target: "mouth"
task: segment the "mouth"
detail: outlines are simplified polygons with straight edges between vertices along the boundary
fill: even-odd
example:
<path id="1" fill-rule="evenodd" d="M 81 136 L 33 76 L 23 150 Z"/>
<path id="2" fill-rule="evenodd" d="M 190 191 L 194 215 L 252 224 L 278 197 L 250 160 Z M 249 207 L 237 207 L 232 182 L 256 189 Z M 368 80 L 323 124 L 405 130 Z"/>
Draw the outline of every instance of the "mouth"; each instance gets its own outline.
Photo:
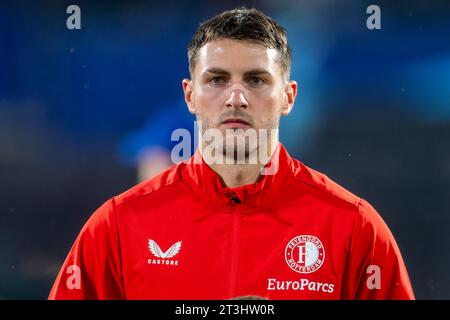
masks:
<path id="1" fill-rule="evenodd" d="M 228 129 L 249 128 L 247 127 L 250 127 L 250 124 L 244 120 L 239 118 L 231 118 L 222 122 L 221 125 L 222 126 Z"/>

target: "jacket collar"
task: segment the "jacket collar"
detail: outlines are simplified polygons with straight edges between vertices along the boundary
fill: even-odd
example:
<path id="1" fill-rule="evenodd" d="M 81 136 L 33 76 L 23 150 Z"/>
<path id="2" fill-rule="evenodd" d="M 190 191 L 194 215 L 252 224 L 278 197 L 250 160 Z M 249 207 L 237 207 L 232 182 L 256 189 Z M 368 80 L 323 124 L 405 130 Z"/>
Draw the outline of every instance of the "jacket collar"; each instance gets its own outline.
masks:
<path id="1" fill-rule="evenodd" d="M 185 162 L 183 175 L 184 181 L 194 192 L 196 197 L 214 211 L 220 208 L 236 205 L 235 196 L 239 198 L 239 205 L 242 205 L 244 211 L 261 210 L 269 209 L 276 204 L 275 198 L 281 190 L 284 183 L 289 174 L 292 170 L 292 159 L 280 142 L 279 142 L 271 159 L 264 169 L 266 173 L 261 176 L 258 182 L 234 188 L 223 186 L 218 175 L 209 167 L 203 159 L 198 149 L 192 157 Z"/>

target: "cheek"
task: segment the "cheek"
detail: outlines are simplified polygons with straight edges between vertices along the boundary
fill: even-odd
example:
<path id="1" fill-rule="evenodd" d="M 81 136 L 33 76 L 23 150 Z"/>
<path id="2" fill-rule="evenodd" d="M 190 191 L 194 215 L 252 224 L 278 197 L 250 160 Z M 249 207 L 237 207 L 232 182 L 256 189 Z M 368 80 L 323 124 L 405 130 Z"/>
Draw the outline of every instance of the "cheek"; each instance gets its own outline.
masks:
<path id="1" fill-rule="evenodd" d="M 217 90 L 204 89 L 200 88 L 196 92 L 194 96 L 194 104 L 196 111 L 195 113 L 198 120 L 204 121 L 204 126 L 208 127 L 213 125 L 217 119 L 222 110 L 223 101 L 219 91 Z"/>
<path id="2" fill-rule="evenodd" d="M 222 90 L 215 89 L 206 87 L 198 87 L 195 91 L 195 106 L 198 112 L 204 113 L 208 113 L 221 106 L 223 101 L 223 94 Z"/>
<path id="3" fill-rule="evenodd" d="M 254 90 L 251 92 L 252 98 L 256 101 L 260 103 L 264 103 L 270 105 L 275 105 L 280 104 L 281 101 L 283 97 L 283 93 L 281 89 L 277 86 L 273 87 L 271 86 L 266 88 L 262 88 L 259 90 Z"/>
<path id="4" fill-rule="evenodd" d="M 283 99 L 283 94 L 278 90 L 271 89 L 273 90 L 262 90 L 253 94 L 251 105 L 253 104 L 255 112 L 255 116 L 259 118 L 263 122 L 269 121 L 278 117 L 280 113 Z"/>

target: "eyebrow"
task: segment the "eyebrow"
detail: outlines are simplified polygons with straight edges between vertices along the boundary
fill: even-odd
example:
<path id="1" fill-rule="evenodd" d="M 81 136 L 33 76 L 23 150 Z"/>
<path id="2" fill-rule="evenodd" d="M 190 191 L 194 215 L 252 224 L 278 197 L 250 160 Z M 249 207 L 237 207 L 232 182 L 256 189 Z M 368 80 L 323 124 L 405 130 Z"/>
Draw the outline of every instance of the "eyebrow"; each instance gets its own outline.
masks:
<path id="1" fill-rule="evenodd" d="M 244 76 L 248 76 L 267 75 L 271 75 L 270 72 L 264 69 L 253 69 L 244 73 Z M 205 73 L 208 73 L 222 75 L 230 75 L 230 72 L 220 68 L 210 68 L 205 71 Z"/>

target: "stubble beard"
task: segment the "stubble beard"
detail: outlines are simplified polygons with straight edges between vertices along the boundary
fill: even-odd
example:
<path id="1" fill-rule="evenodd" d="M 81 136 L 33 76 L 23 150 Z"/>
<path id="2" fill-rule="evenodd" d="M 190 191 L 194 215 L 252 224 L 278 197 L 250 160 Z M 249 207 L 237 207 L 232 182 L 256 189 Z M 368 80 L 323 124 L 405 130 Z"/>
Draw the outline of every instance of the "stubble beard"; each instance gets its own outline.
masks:
<path id="1" fill-rule="evenodd" d="M 273 153 L 278 137 L 278 133 L 279 117 L 270 120 L 266 122 L 259 128 L 252 127 L 244 129 L 219 129 L 220 122 L 214 122 L 202 118 L 197 115 L 197 121 L 202 123 L 201 128 L 201 133 L 202 137 L 208 137 L 207 130 L 217 130 L 216 133 L 221 132 L 221 139 L 214 139 L 202 138 L 202 149 L 209 148 L 215 150 L 212 152 L 220 152 L 224 160 L 224 164 L 253 164 L 255 160 L 259 164 L 260 152 L 262 152 L 264 157 L 269 158 Z"/>

